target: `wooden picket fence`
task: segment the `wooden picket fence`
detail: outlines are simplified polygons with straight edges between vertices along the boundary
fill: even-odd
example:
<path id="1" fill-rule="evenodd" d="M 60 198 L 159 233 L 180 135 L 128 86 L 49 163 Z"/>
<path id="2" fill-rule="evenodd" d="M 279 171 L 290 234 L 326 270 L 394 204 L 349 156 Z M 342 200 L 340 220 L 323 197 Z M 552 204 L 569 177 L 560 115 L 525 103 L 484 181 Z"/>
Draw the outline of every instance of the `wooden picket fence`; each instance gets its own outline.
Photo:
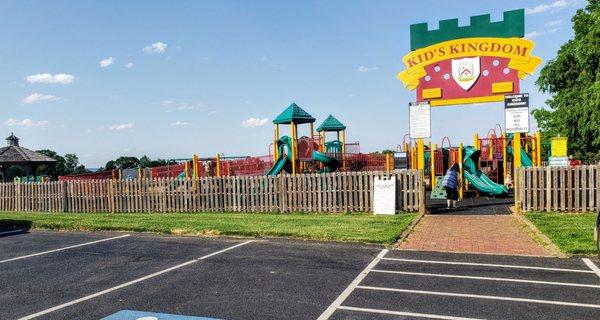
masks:
<path id="1" fill-rule="evenodd" d="M 595 165 L 584 165 L 586 166 L 562 167 L 544 167 L 520 168 L 516 182 L 517 183 L 515 193 L 516 200 L 521 202 L 522 211 L 548 211 L 583 212 L 594 211 L 600 208 L 600 167 Z"/>
<path id="2" fill-rule="evenodd" d="M 0 211 L 88 212 L 286 212 L 372 212 L 373 202 L 373 182 L 375 177 L 393 176 L 397 179 L 397 211 L 418 211 L 424 203 L 424 188 L 422 172 L 417 170 L 400 170 L 391 173 L 377 172 L 358 172 L 296 175 L 211 177 L 196 179 L 185 179 L 167 178 L 152 180 L 82 180 L 39 183 L 0 183 Z"/>

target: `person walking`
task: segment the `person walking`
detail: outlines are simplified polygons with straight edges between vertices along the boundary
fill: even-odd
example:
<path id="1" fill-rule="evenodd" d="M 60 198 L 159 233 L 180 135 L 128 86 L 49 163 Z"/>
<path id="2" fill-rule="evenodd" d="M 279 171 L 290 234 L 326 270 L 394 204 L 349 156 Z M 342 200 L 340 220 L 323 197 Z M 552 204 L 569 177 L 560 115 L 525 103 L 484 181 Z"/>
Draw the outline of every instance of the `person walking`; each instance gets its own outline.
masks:
<path id="1" fill-rule="evenodd" d="M 443 179 L 442 184 L 446 192 L 447 196 L 447 210 L 450 210 L 452 204 L 452 208 L 456 209 L 456 205 L 458 198 L 458 183 L 459 167 L 458 163 L 454 163 L 447 171 Z"/>

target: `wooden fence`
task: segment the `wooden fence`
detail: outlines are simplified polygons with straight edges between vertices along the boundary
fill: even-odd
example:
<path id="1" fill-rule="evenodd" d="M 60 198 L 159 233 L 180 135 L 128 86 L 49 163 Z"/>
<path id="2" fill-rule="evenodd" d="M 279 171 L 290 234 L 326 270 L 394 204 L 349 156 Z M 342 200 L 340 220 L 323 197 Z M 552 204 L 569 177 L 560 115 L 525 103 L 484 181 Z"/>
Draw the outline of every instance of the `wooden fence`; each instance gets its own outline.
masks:
<path id="1" fill-rule="evenodd" d="M 520 168 L 516 182 L 515 199 L 521 202 L 522 211 L 558 211 L 579 212 L 594 211 L 600 208 L 600 166 L 590 165 L 588 166 L 560 167 L 544 167 Z"/>
<path id="2" fill-rule="evenodd" d="M 401 170 L 389 174 L 382 172 L 360 172 L 296 175 L 221 177 L 212 177 L 197 179 L 184 179 L 168 178 L 152 180 L 84 180 L 37 183 L 0 183 L 0 211 L 90 212 L 365 212 L 372 211 L 373 195 L 373 179 L 378 176 L 395 176 L 397 183 L 397 211 L 418 211 L 423 204 L 424 190 L 422 171 L 414 170 Z"/>

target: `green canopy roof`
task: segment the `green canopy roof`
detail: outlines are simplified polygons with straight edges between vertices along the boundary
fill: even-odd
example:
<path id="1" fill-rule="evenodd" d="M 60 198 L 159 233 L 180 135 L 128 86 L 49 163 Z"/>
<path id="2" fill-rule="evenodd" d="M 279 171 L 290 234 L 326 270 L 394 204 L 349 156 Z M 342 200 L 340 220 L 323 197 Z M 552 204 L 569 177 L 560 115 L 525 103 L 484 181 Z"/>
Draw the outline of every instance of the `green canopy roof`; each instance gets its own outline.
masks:
<path id="1" fill-rule="evenodd" d="M 289 107 L 284 110 L 277 118 L 273 120 L 273 124 L 291 124 L 292 120 L 295 124 L 312 123 L 317 120 L 314 118 L 304 110 L 296 104 L 292 103 Z"/>
<path id="2" fill-rule="evenodd" d="M 331 131 L 338 132 L 336 131 L 341 131 L 346 129 L 346 126 L 343 124 L 337 119 L 332 115 L 330 114 L 324 121 L 317 129 L 317 132 L 326 131 L 326 132 Z"/>

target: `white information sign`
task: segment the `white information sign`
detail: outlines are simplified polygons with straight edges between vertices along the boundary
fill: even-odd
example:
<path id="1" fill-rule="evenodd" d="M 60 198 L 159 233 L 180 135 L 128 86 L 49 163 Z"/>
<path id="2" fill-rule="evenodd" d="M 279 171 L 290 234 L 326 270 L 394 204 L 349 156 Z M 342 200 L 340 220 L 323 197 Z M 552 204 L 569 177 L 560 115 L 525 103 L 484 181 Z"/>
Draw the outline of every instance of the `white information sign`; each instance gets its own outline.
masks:
<path id="1" fill-rule="evenodd" d="M 374 196 L 373 213 L 376 215 L 380 214 L 383 215 L 395 215 L 396 199 L 396 180 L 394 177 L 386 178 L 382 178 L 374 177 Z"/>
<path id="2" fill-rule="evenodd" d="M 548 163 L 550 167 L 565 167 L 569 166 L 569 158 L 567 157 L 550 157 L 549 159 L 549 163 Z"/>
<path id="3" fill-rule="evenodd" d="M 528 93 L 524 93 L 520 94 L 506 95 L 505 98 L 505 127 L 507 133 L 525 133 L 529 132 L 529 100 Z"/>
<path id="4" fill-rule="evenodd" d="M 431 108 L 428 102 L 410 102 L 409 105 L 409 134 L 411 139 L 427 138 L 431 138 Z"/>

